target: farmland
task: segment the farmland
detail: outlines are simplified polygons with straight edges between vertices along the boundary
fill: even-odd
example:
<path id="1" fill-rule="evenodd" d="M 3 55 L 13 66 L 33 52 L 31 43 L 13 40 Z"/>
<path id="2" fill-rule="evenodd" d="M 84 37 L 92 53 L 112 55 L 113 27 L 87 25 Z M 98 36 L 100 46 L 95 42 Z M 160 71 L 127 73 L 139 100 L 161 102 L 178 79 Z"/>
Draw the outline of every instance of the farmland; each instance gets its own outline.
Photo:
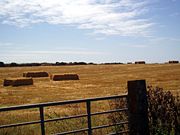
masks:
<path id="1" fill-rule="evenodd" d="M 92 65 L 70 66 L 51 66 L 29 67 L 8 67 L 0 68 L 0 106 L 7 106 L 24 104 L 28 104 L 44 102 L 57 101 L 67 100 L 92 97 L 107 96 L 117 94 L 126 93 L 127 81 L 129 80 L 146 79 L 147 85 L 158 86 L 171 91 L 175 94 L 180 92 L 180 64 L 138 64 L 136 65 L 132 64 L 127 65 Z M 81 80 L 65 81 L 50 81 L 49 77 L 39 78 L 34 78 L 34 85 L 15 87 L 7 86 L 9 87 L 3 87 L 3 79 L 10 77 L 22 77 L 23 72 L 27 72 L 28 71 L 46 71 L 51 74 L 57 73 L 55 74 L 73 73 L 78 74 Z"/>
<path id="2" fill-rule="evenodd" d="M 129 80 L 146 79 L 147 85 L 157 86 L 161 87 L 165 90 L 169 90 L 175 94 L 180 93 L 180 64 L 138 64 L 136 65 L 132 64 L 127 65 L 102 65 L 56 66 L 23 67 L 8 67 L 0 68 L 0 106 L 2 107 L 16 105 L 39 103 L 45 102 L 58 101 L 78 99 L 83 98 L 98 97 L 114 95 L 119 94 L 119 95 L 127 92 L 127 81 Z M 22 77 L 23 73 L 30 71 L 46 71 L 50 74 L 57 74 L 74 73 L 79 75 L 80 80 L 58 81 L 53 81 L 48 78 L 50 77 L 38 78 L 33 78 L 35 84 L 24 86 L 14 87 L 10 86 L 6 87 L 3 87 L 3 79 L 11 77 Z M 0 112 L 0 125 L 24 122 L 35 120 L 39 120 L 39 112 L 37 108 L 33 109 L 25 110 L 6 112 Z M 49 107 L 45 108 L 45 119 L 68 116 L 74 115 L 85 114 L 86 110 L 85 104 L 75 104 L 73 105 L 69 105 L 54 107 Z M 46 133 L 49 134 L 73 130 L 71 129 L 85 128 L 87 125 L 87 118 L 82 118 L 82 119 L 58 122 L 52 122 L 46 124 Z M 37 123 L 36 125 L 32 125 L 19 127 L 15 128 L 1 129 L 0 134 L 29 135 L 40 135 L 40 127 Z M 96 102 L 92 104 L 92 112 L 96 112 L 111 109 L 108 102 Z M 109 123 L 109 115 L 93 117 L 92 120 L 93 125 L 103 125 Z M 108 129 L 105 129 L 94 131 L 96 135 L 99 135 L 111 132 L 112 128 Z"/>

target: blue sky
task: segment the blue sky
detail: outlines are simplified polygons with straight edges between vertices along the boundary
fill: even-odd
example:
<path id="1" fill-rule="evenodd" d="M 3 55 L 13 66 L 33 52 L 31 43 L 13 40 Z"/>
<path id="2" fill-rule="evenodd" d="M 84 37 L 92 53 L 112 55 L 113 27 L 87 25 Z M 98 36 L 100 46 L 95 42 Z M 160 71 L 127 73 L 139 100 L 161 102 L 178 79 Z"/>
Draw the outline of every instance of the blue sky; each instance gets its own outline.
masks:
<path id="1" fill-rule="evenodd" d="M 0 60 L 7 63 L 12 62 L 22 63 L 31 62 L 53 62 L 62 61 L 69 62 L 80 61 L 101 63 L 104 62 L 132 62 L 138 60 L 144 60 L 148 62 L 164 62 L 170 60 L 180 60 L 180 0 L 0 0 Z"/>

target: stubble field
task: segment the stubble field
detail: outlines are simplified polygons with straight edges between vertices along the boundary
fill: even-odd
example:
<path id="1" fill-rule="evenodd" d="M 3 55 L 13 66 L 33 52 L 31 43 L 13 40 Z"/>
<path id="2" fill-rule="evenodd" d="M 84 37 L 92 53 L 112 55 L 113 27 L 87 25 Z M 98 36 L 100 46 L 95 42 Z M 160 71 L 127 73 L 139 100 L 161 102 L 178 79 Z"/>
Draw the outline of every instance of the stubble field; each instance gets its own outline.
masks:
<path id="1" fill-rule="evenodd" d="M 180 92 L 180 64 L 156 64 L 136 65 L 133 64 L 129 65 L 95 65 L 73 66 L 51 66 L 29 67 L 12 67 L 0 68 L 0 105 L 1 107 L 14 105 L 27 104 L 56 101 L 69 100 L 75 99 L 95 97 L 106 96 L 124 93 L 127 91 L 127 81 L 130 80 L 145 79 L 147 84 L 147 85 L 158 86 L 171 91 L 175 94 Z M 10 77 L 22 77 L 23 72 L 27 71 L 46 71 L 50 74 L 57 73 L 61 74 L 68 73 L 75 73 L 79 75 L 80 80 L 68 81 L 50 81 L 49 77 L 43 78 L 34 78 L 34 85 L 30 86 L 25 86 L 13 87 L 9 86 L 7 87 L 3 87 L 3 79 Z"/>
<path id="2" fill-rule="evenodd" d="M 180 93 L 180 64 L 156 64 L 136 65 L 132 64 L 130 65 L 95 65 L 73 66 L 52 66 L 30 67 L 12 67 L 0 68 L 0 107 L 12 106 L 17 105 L 38 103 L 56 101 L 71 100 L 76 99 L 107 96 L 114 95 L 118 95 L 126 93 L 127 89 L 127 80 L 134 80 L 145 79 L 148 86 L 149 85 L 161 87 L 165 90 L 169 90 L 175 94 Z M 34 85 L 28 86 L 10 87 L 12 86 L 3 87 L 3 79 L 11 77 L 22 77 L 23 72 L 27 72 L 28 71 L 46 71 L 50 74 L 59 73 L 59 74 L 70 73 L 75 73 L 79 75 L 80 80 L 68 81 L 50 81 L 49 77 L 43 78 L 34 78 Z M 27 122 L 35 120 L 39 120 L 39 112 L 38 107 L 34 109 L 25 110 L 6 112 L 0 112 L 0 125 L 11 124 L 16 123 Z M 56 107 L 45 107 L 45 119 L 57 118 L 62 117 L 82 114 L 86 114 L 86 109 L 85 104 L 77 104 L 73 105 L 68 105 Z M 54 134 L 60 132 L 69 131 L 74 129 L 85 128 L 87 127 L 87 118 L 83 118 L 77 120 L 61 121 L 46 123 L 46 134 Z M 0 134 L 5 135 L 37 135 L 41 134 L 40 128 L 40 124 L 35 124 L 37 125 L 32 125 L 19 127 L 15 128 L 1 129 Z M 92 112 L 97 112 L 112 109 L 108 102 L 97 102 L 92 104 Z M 109 115 L 97 116 L 92 117 L 93 126 L 98 125 L 103 125 L 109 123 Z M 94 131 L 94 134 L 100 135 L 112 132 L 115 129 L 111 128 L 109 129 L 105 129 Z"/>

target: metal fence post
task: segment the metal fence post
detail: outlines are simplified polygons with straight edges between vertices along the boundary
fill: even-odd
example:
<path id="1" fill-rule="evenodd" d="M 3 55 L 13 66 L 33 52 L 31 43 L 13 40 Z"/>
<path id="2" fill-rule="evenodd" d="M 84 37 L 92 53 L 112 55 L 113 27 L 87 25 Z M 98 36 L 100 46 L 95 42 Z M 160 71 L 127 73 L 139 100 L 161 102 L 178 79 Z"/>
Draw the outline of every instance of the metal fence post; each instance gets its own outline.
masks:
<path id="1" fill-rule="evenodd" d="M 92 135 L 92 131 L 91 120 L 91 107 L 90 100 L 87 100 L 86 102 L 87 112 L 88 117 L 87 115 L 88 121 L 88 135 Z"/>
<path id="2" fill-rule="evenodd" d="M 137 80 L 133 81 L 128 81 L 128 101 L 129 119 L 129 123 L 130 135 L 149 135 L 148 117 L 148 108 L 147 95 L 146 84 L 145 80 Z"/>
<path id="3" fill-rule="evenodd" d="M 44 110 L 42 106 L 39 108 L 40 113 L 40 117 L 41 125 L 41 134 L 44 135 L 45 135 L 45 131 L 44 118 Z"/>

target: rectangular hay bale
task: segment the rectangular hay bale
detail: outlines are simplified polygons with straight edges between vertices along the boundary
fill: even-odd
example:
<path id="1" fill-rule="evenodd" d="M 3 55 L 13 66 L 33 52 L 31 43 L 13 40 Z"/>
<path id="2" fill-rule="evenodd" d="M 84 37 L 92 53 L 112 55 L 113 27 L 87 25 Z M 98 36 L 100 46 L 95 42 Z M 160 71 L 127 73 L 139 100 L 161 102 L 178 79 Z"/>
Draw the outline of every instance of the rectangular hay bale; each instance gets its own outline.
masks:
<path id="1" fill-rule="evenodd" d="M 37 71 L 33 72 L 25 72 L 23 73 L 23 77 L 48 77 L 50 75 L 46 72 L 42 71 Z"/>
<path id="2" fill-rule="evenodd" d="M 12 85 L 13 80 L 11 79 L 4 79 L 3 86 L 8 86 Z"/>
<path id="3" fill-rule="evenodd" d="M 56 81 L 70 80 L 79 80 L 79 76 L 76 74 L 62 74 L 64 75 L 58 74 L 52 74 L 50 77 L 51 80 Z"/>
<path id="4" fill-rule="evenodd" d="M 145 64 L 145 61 L 136 61 L 135 64 Z"/>
<path id="5" fill-rule="evenodd" d="M 8 79 L 4 79 L 4 83 L 3 86 L 16 86 L 29 85 L 33 85 L 33 79 L 31 78 L 10 78 Z"/>

